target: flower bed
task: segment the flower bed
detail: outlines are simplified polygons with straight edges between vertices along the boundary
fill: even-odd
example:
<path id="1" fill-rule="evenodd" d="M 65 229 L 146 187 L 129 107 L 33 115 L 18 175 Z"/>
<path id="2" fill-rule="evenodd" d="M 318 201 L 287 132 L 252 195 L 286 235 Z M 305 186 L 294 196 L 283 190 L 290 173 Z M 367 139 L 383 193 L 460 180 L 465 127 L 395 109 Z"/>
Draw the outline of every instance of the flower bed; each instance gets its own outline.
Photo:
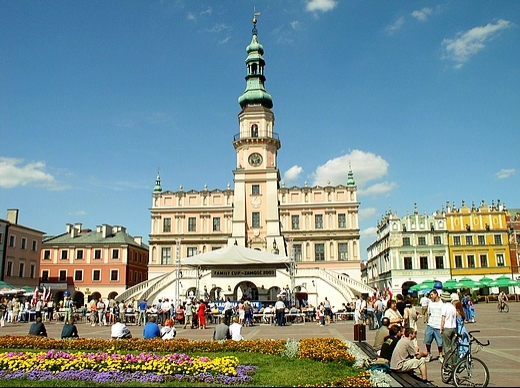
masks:
<path id="1" fill-rule="evenodd" d="M 218 357 L 213 360 L 207 357 L 191 358 L 188 354 L 194 352 L 240 352 L 259 353 L 277 356 L 313 360 L 317 362 L 334 363 L 340 366 L 353 366 L 356 361 L 355 345 L 335 338 L 309 338 L 298 341 L 292 340 L 196 341 L 181 338 L 168 341 L 135 339 L 125 340 L 86 339 L 72 340 L 62 340 L 32 336 L 0 336 L 0 349 L 27 349 L 31 351 L 0 353 L 0 379 L 23 378 L 37 380 L 59 379 L 64 380 L 85 380 L 99 382 L 113 382 L 138 381 L 144 383 L 164 382 L 170 380 L 211 383 L 230 385 L 251 383 L 258 367 L 239 365 L 239 359 L 234 356 Z M 357 375 L 313 385 L 317 387 L 334 386 L 374 386 L 370 374 L 363 370 Z"/>

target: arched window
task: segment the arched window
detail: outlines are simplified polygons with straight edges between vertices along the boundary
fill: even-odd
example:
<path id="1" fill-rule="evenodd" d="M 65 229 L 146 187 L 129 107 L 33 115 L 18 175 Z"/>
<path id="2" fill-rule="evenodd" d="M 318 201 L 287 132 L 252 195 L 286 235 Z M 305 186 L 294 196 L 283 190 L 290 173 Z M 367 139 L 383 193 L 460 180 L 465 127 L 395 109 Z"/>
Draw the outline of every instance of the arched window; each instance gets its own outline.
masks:
<path id="1" fill-rule="evenodd" d="M 253 124 L 251 127 L 251 137 L 258 137 L 258 126 L 257 124 Z"/>

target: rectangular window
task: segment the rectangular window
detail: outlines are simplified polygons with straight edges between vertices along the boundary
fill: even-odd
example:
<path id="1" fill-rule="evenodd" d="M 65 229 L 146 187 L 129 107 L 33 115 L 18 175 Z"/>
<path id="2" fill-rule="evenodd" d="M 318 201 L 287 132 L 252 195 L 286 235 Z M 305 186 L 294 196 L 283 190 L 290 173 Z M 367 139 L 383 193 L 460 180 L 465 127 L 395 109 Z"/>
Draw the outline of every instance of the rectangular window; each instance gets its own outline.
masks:
<path id="1" fill-rule="evenodd" d="M 434 244 L 437 245 L 441 245 L 442 243 L 442 241 L 441 236 L 434 236 Z"/>
<path id="2" fill-rule="evenodd" d="M 475 268 L 475 256 L 473 255 L 467 255 L 468 267 L 469 268 Z"/>
<path id="3" fill-rule="evenodd" d="M 338 227 L 341 228 L 346 228 L 346 214 L 342 213 L 343 214 L 338 214 Z"/>
<path id="4" fill-rule="evenodd" d="M 253 184 L 252 186 L 252 190 L 251 194 L 254 195 L 260 195 L 260 185 L 256 184 Z"/>
<path id="5" fill-rule="evenodd" d="M 13 262 L 9 261 L 7 263 L 6 276 L 13 276 Z"/>
<path id="6" fill-rule="evenodd" d="M 444 269 L 444 257 L 442 256 L 437 256 L 435 257 L 436 269 Z"/>
<path id="7" fill-rule="evenodd" d="M 68 256 L 68 251 L 66 250 L 62 250 L 61 253 L 61 260 L 67 260 Z"/>
<path id="8" fill-rule="evenodd" d="M 257 228 L 261 227 L 260 226 L 260 213 L 258 212 L 253 212 L 252 215 L 252 227 Z"/>
<path id="9" fill-rule="evenodd" d="M 30 269 L 30 278 L 35 278 L 36 274 L 36 266 L 35 264 L 31 264 Z"/>
<path id="10" fill-rule="evenodd" d="M 161 264 L 164 265 L 168 265 L 172 264 L 171 257 L 171 248 L 169 247 L 163 247 L 161 251 Z"/>
<path id="11" fill-rule="evenodd" d="M 501 235 L 494 235 L 495 246 L 496 245 L 502 245 L 502 240 Z"/>
<path id="12" fill-rule="evenodd" d="M 94 259 L 98 260 L 101 259 L 101 251 L 100 249 L 96 249 L 94 252 Z"/>
<path id="13" fill-rule="evenodd" d="M 338 243 L 338 260 L 341 261 L 347 261 L 348 259 L 348 243 Z"/>
<path id="14" fill-rule="evenodd" d="M 424 236 L 420 236 L 419 238 L 418 236 L 418 245 L 426 245 L 426 238 Z"/>
<path id="15" fill-rule="evenodd" d="M 455 255 L 455 268 L 461 268 L 463 267 L 462 262 L 462 256 L 460 255 Z"/>
<path id="16" fill-rule="evenodd" d="M 189 217 L 188 220 L 188 231 L 191 232 L 195 232 L 196 230 L 196 218 L 194 217 Z"/>
<path id="17" fill-rule="evenodd" d="M 504 255 L 502 254 L 497 254 L 496 258 L 497 260 L 497 266 L 501 266 L 501 267 L 505 266 Z"/>
<path id="18" fill-rule="evenodd" d="M 164 218 L 163 221 L 163 232 L 171 232 L 171 218 Z"/>
<path id="19" fill-rule="evenodd" d="M 294 255 L 295 261 L 301 262 L 302 260 L 302 245 L 300 244 L 295 244 L 293 245 L 294 251 Z"/>
<path id="20" fill-rule="evenodd" d="M 83 270 L 75 270 L 74 276 L 74 280 L 77 281 L 83 281 Z"/>
<path id="21" fill-rule="evenodd" d="M 0 245 L 3 244 L 3 233 L 0 233 Z"/>
<path id="22" fill-rule="evenodd" d="M 410 237 L 403 237 L 403 246 L 410 246 Z"/>
<path id="23" fill-rule="evenodd" d="M 453 236 L 453 244 L 457 246 L 460 246 L 461 244 L 460 236 Z"/>
<path id="24" fill-rule="evenodd" d="M 113 281 L 118 281 L 119 279 L 119 271 L 117 270 L 111 270 L 110 280 Z"/>
<path id="25" fill-rule="evenodd" d="M 18 277 L 24 277 L 24 273 L 25 265 L 24 263 L 19 263 L 19 272 Z"/>
<path id="26" fill-rule="evenodd" d="M 21 242 L 21 249 L 25 249 L 23 250 L 27 249 L 27 239 L 24 237 L 22 237 Z"/>
<path id="27" fill-rule="evenodd" d="M 428 257 L 426 256 L 421 256 L 420 259 L 420 269 L 428 269 Z"/>
<path id="28" fill-rule="evenodd" d="M 37 251 L 38 247 L 38 245 L 36 240 L 32 240 L 32 251 L 35 252 Z"/>
<path id="29" fill-rule="evenodd" d="M 322 214 L 319 214 L 315 215 L 315 229 L 323 229 L 323 216 Z"/>
<path id="30" fill-rule="evenodd" d="M 42 282 L 47 282 L 49 279 L 49 271 L 47 270 L 42 270 Z"/>
<path id="31" fill-rule="evenodd" d="M 98 281 L 98 283 L 101 279 L 101 271 L 99 270 L 93 270 L 92 275 L 92 280 L 94 281 Z"/>
<path id="32" fill-rule="evenodd" d="M 473 236 L 466 236 L 466 245 L 473 245 Z"/>
<path id="33" fill-rule="evenodd" d="M 412 264 L 412 257 L 405 257 L 403 258 L 404 262 L 404 269 L 407 270 L 411 270 L 413 269 Z"/>
<path id="34" fill-rule="evenodd" d="M 187 247 L 187 256 L 189 257 L 197 255 L 197 247 Z"/>
<path id="35" fill-rule="evenodd" d="M 324 253 L 324 244 L 315 244 L 315 261 L 323 261 L 325 260 Z"/>
<path id="36" fill-rule="evenodd" d="M 59 273 L 59 281 L 66 281 L 67 279 L 67 271 L 65 270 L 60 270 Z"/>
<path id="37" fill-rule="evenodd" d="M 487 255 L 483 254 L 481 254 L 480 257 L 480 267 L 484 268 L 488 267 Z"/>
<path id="38" fill-rule="evenodd" d="M 485 236 L 483 235 L 478 235 L 478 244 L 481 245 L 485 245 Z"/>
<path id="39" fill-rule="evenodd" d="M 138 271 L 134 272 L 134 282 L 137 283 L 138 281 L 138 272 L 136 272 Z"/>
<path id="40" fill-rule="evenodd" d="M 292 215 L 291 218 L 292 229 L 294 230 L 298 230 L 300 229 L 299 220 L 299 215 Z"/>
<path id="41" fill-rule="evenodd" d="M 119 249 L 113 249 L 112 252 L 112 259 L 119 259 Z"/>
<path id="42" fill-rule="evenodd" d="M 46 260 L 50 260 L 51 252 L 50 250 L 45 250 L 44 253 L 44 258 L 42 259 Z"/>
<path id="43" fill-rule="evenodd" d="M 13 235 L 10 235 L 9 238 L 9 247 L 15 247 L 16 239 L 17 238 Z"/>
<path id="44" fill-rule="evenodd" d="M 79 260 L 83 260 L 83 255 L 84 251 L 81 249 L 80 249 L 76 251 L 76 259 Z"/>
<path id="45" fill-rule="evenodd" d="M 222 230 L 221 229 L 220 217 L 213 217 L 213 230 L 214 232 L 218 232 Z"/>

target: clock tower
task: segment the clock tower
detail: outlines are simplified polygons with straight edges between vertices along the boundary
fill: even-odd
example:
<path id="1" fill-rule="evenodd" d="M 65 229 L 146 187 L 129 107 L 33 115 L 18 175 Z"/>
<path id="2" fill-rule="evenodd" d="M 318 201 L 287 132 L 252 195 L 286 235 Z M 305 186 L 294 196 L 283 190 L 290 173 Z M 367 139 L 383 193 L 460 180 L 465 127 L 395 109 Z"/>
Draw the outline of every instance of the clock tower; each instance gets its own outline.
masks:
<path id="1" fill-rule="evenodd" d="M 235 244 L 274 253 L 287 254 L 283 237 L 282 238 L 279 213 L 278 192 L 280 180 L 280 173 L 277 167 L 277 153 L 281 146 L 278 136 L 274 131 L 274 115 L 271 109 L 273 105 L 272 98 L 266 91 L 264 86 L 265 80 L 264 70 L 265 66 L 263 46 L 258 42 L 257 21 L 256 16 L 253 20 L 252 38 L 251 43 L 246 47 L 247 57 L 245 61 L 247 70 L 245 91 L 238 99 L 241 109 L 238 118 L 240 132 L 234 136 L 233 145 L 236 151 L 237 157 L 236 168 L 233 172 L 234 176 L 234 200 L 232 230 L 232 236 L 227 243 Z"/>

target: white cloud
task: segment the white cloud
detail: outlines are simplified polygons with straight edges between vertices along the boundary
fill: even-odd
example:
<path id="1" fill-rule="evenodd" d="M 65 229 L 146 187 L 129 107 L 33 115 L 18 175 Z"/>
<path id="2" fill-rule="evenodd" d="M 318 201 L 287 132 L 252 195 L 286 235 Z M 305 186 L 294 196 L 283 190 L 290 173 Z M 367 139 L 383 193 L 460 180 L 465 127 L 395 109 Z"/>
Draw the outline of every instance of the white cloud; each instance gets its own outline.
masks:
<path id="1" fill-rule="evenodd" d="M 189 20 L 196 21 L 196 19 L 195 15 L 191 12 L 190 11 L 187 15 L 187 19 Z"/>
<path id="2" fill-rule="evenodd" d="M 508 178 L 516 173 L 516 170 L 514 169 L 503 169 L 501 170 L 495 174 L 495 177 L 498 179 L 504 179 Z"/>
<path id="3" fill-rule="evenodd" d="M 312 186 L 317 185 L 324 186 L 329 184 L 334 185 L 342 184 L 346 186 L 349 170 L 349 165 L 351 166 L 355 182 L 358 188 L 357 195 L 366 195 L 383 194 L 388 192 L 395 188 L 397 184 L 389 182 L 379 183 L 369 186 L 369 182 L 380 179 L 388 174 L 388 163 L 381 157 L 372 153 L 366 152 L 359 150 L 354 150 L 348 154 L 329 160 L 323 166 L 318 166 L 312 175 L 313 181 Z"/>
<path id="4" fill-rule="evenodd" d="M 429 14 L 430 15 L 432 13 L 432 9 L 430 8 L 426 8 L 426 7 L 419 10 L 414 11 L 410 14 L 413 15 L 411 16 L 421 21 L 426 21 Z"/>
<path id="5" fill-rule="evenodd" d="M 405 19 L 404 17 L 400 17 L 396 22 L 386 27 L 386 32 L 390 35 L 391 35 L 398 30 L 401 29 L 405 21 Z"/>
<path id="6" fill-rule="evenodd" d="M 295 165 L 287 170 L 283 175 L 283 181 L 287 183 L 288 182 L 293 182 L 298 180 L 303 170 L 303 168 Z"/>
<path id="7" fill-rule="evenodd" d="M 86 211 L 82 210 L 77 210 L 79 211 L 71 212 L 67 213 L 72 216 L 83 216 L 87 215 Z"/>
<path id="8" fill-rule="evenodd" d="M 297 30 L 299 26 L 299 22 L 297 21 L 292 21 L 294 22 L 290 22 L 291 27 L 292 29 Z"/>
<path id="9" fill-rule="evenodd" d="M 369 239 L 367 238 L 375 237 L 377 234 L 377 228 L 375 227 L 370 227 L 360 231 L 360 238 L 364 238 Z"/>
<path id="10" fill-rule="evenodd" d="M 309 0 L 306 5 L 306 10 L 310 12 L 319 11 L 326 12 L 332 10 L 337 4 L 337 2 L 333 0 Z"/>
<path id="11" fill-rule="evenodd" d="M 377 213 L 377 209 L 373 207 L 369 207 L 371 208 L 360 208 L 358 212 L 359 220 L 367 219 L 372 217 L 373 216 Z"/>
<path id="12" fill-rule="evenodd" d="M 13 188 L 19 186 L 33 185 L 42 186 L 52 190 L 57 190 L 65 188 L 59 184 L 53 176 L 45 171 L 45 162 L 31 162 L 23 165 L 23 159 L 0 157 L 0 187 L 5 188 Z"/>
<path id="13" fill-rule="evenodd" d="M 455 39 L 446 38 L 442 41 L 442 45 L 445 49 L 441 59 L 447 59 L 456 62 L 455 68 L 459 68 L 473 56 L 485 48 L 485 42 L 490 40 L 497 36 L 501 30 L 512 27 L 512 22 L 501 19 L 495 24 L 490 23 L 485 26 L 473 28 L 465 32 L 458 32 Z"/>

